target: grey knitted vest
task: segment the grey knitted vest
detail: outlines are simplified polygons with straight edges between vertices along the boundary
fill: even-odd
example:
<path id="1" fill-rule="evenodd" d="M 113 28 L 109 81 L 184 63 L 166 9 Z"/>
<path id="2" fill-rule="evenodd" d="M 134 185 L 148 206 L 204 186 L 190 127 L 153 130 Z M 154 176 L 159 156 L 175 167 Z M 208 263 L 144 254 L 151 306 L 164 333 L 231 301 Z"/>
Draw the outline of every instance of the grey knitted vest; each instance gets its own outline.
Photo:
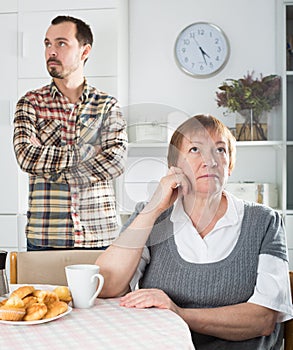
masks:
<path id="1" fill-rule="evenodd" d="M 139 284 L 139 288 L 160 288 L 180 307 L 191 308 L 199 308 L 216 307 L 246 302 L 253 293 L 257 275 L 258 258 L 259 254 L 271 254 L 287 261 L 286 242 L 282 221 L 278 213 L 267 207 L 251 203 L 245 203 L 244 216 L 240 235 L 236 245 L 228 257 L 216 263 L 200 264 L 190 263 L 181 258 L 177 250 L 173 234 L 173 225 L 170 220 L 171 208 L 161 215 L 154 226 L 147 243 L 150 250 L 151 260 Z M 240 350 L 244 349 L 251 350 L 279 350 L 282 336 L 282 328 L 278 323 L 274 332 L 268 337 L 259 337 L 247 341 L 235 342 L 225 340 L 192 332 L 193 340 L 197 350 L 234 349 Z M 141 205 L 136 209 L 141 210 Z"/>

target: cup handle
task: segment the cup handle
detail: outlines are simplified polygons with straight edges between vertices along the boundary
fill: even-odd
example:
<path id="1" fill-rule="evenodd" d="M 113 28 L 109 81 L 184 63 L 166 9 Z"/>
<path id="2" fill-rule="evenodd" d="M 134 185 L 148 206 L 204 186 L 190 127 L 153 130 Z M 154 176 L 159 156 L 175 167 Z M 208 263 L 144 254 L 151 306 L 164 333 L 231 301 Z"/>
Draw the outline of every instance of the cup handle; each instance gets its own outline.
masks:
<path id="1" fill-rule="evenodd" d="M 89 301 L 89 304 L 92 305 L 102 289 L 102 288 L 104 284 L 104 277 L 100 274 L 96 274 L 92 276 L 91 281 L 93 283 L 95 278 L 98 278 L 99 279 L 99 283 L 98 287 L 96 291 L 92 297 Z"/>

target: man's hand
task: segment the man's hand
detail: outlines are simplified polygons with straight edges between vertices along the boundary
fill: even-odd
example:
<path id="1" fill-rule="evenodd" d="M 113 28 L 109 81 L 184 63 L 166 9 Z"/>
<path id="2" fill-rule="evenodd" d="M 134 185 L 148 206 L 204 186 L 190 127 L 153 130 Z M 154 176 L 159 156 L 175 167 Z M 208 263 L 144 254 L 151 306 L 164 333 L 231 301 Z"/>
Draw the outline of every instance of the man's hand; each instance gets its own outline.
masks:
<path id="1" fill-rule="evenodd" d="M 102 147 L 99 145 L 95 145 L 97 146 L 94 146 L 96 153 L 96 155 L 100 154 L 102 151 Z"/>

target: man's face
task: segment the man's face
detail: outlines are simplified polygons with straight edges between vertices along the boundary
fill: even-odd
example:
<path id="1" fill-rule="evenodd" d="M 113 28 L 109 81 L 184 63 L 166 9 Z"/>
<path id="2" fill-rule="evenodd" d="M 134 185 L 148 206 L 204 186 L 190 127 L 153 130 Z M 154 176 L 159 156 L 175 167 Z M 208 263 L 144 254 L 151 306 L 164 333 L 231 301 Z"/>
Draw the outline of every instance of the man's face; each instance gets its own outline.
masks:
<path id="1" fill-rule="evenodd" d="M 71 22 L 64 22 L 56 25 L 52 25 L 48 28 L 44 42 L 45 44 L 45 56 L 47 65 L 47 69 L 49 73 L 53 78 L 64 79 L 69 77 L 73 73 L 79 70 L 82 71 L 85 59 L 84 52 L 87 46 L 81 46 L 76 38 L 76 25 Z"/>

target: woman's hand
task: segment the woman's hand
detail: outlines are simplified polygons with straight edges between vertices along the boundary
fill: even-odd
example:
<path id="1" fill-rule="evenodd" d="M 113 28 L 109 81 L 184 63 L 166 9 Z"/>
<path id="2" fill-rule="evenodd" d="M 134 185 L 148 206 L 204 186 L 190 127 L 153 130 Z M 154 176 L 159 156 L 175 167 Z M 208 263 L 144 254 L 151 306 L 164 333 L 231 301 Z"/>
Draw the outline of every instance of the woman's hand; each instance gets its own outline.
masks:
<path id="1" fill-rule="evenodd" d="M 145 308 L 156 307 L 162 309 L 168 309 L 178 314 L 179 307 L 168 297 L 166 293 L 159 289 L 139 289 L 129 293 L 124 296 L 120 299 L 120 305 L 125 307 L 132 308 Z"/>
<path id="2" fill-rule="evenodd" d="M 189 180 L 183 172 L 181 168 L 175 167 L 171 167 L 168 171 L 167 175 L 162 178 L 148 205 L 152 211 L 154 209 L 160 213 L 168 209 L 175 201 L 178 197 L 183 196 L 187 194 L 190 188 Z"/>

